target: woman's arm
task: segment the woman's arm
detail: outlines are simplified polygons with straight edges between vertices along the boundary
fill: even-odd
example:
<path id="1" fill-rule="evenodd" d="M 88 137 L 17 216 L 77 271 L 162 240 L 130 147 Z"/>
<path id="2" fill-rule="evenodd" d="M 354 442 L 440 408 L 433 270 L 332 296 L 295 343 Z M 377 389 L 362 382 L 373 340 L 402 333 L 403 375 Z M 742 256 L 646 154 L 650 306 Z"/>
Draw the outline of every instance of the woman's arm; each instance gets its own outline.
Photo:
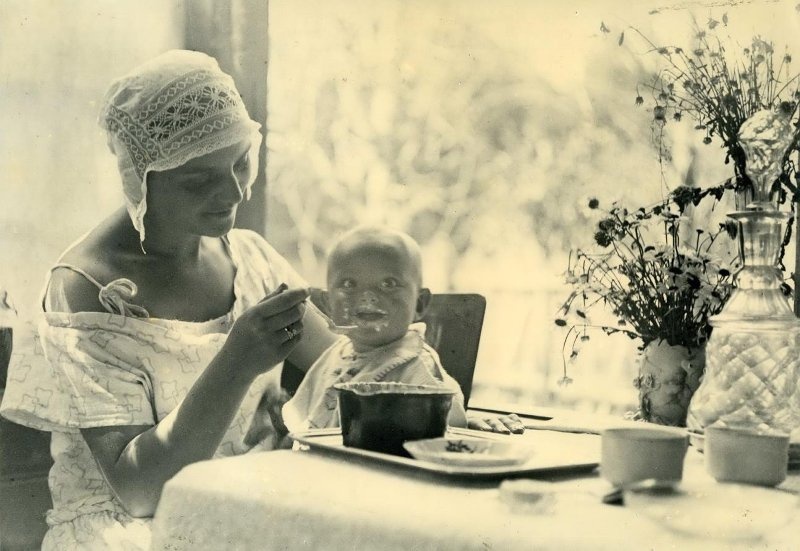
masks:
<path id="1" fill-rule="evenodd" d="M 134 517 L 147 517 L 153 515 L 165 482 L 185 466 L 195 462 L 211 458 L 230 424 L 252 380 L 242 374 L 227 368 L 225 358 L 217 356 L 192 387 L 184 400 L 156 426 L 116 426 L 82 429 L 81 432 L 109 485 L 126 510 Z"/>
<path id="2" fill-rule="evenodd" d="M 278 441 L 282 442 L 282 447 L 286 447 L 285 436 L 289 433 L 282 416 L 282 407 L 292 396 L 282 385 L 288 384 L 288 389 L 293 393 L 302 378 L 321 354 L 335 342 L 337 336 L 329 331 L 326 321 L 313 306 L 306 309 L 303 321 L 304 330 L 302 339 L 292 351 L 282 369 L 293 371 L 285 381 L 279 373 L 271 372 L 268 378 L 264 393 L 258 406 L 256 416 L 248 431 L 245 444 L 254 445 L 270 433 L 269 426 L 274 430 Z"/>
<path id="3" fill-rule="evenodd" d="M 191 388 L 182 402 L 156 426 L 119 426 L 82 429 L 82 434 L 109 484 L 127 511 L 138 518 L 153 515 L 165 482 L 186 465 L 212 457 L 236 413 L 245 394 L 256 377 L 284 359 L 296 345 L 300 337 L 285 341 L 285 326 L 302 321 L 304 310 L 303 302 L 307 296 L 306 289 L 293 289 L 263 301 L 246 312 L 237 320 L 221 350 Z"/>

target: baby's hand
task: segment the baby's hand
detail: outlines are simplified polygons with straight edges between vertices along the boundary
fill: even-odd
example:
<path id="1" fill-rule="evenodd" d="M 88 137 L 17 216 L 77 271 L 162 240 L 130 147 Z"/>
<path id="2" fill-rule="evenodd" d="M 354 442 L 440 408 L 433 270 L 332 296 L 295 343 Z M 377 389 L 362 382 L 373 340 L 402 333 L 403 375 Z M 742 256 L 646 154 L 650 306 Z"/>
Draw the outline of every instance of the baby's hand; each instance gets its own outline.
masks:
<path id="1" fill-rule="evenodd" d="M 284 423 L 281 411 L 283 406 L 291 397 L 280 385 L 278 377 L 271 374 L 267 376 L 268 380 L 254 415 L 253 420 L 244 440 L 247 445 L 253 446 L 271 435 L 275 442 L 281 442 L 288 434 L 288 430 Z"/>
<path id="2" fill-rule="evenodd" d="M 267 411 L 273 426 L 279 435 L 287 435 L 289 431 L 284 422 L 282 414 L 283 405 L 291 399 L 291 395 L 286 390 L 279 388 L 278 394 L 270 397 L 267 407 Z"/>
<path id="3" fill-rule="evenodd" d="M 273 393 L 269 387 L 265 395 L 271 395 L 268 401 L 267 410 L 270 419 L 275 431 L 273 445 L 274 449 L 291 449 L 293 443 L 292 439 L 288 436 L 289 431 L 284 422 L 282 414 L 283 405 L 291 399 L 291 395 L 284 389 L 278 385 L 277 392 Z"/>
<path id="4" fill-rule="evenodd" d="M 525 429 L 524 425 L 518 416 L 514 413 L 498 416 L 489 416 L 472 413 L 468 415 L 468 428 L 484 431 L 495 432 L 505 434 L 519 434 L 524 433 Z"/>

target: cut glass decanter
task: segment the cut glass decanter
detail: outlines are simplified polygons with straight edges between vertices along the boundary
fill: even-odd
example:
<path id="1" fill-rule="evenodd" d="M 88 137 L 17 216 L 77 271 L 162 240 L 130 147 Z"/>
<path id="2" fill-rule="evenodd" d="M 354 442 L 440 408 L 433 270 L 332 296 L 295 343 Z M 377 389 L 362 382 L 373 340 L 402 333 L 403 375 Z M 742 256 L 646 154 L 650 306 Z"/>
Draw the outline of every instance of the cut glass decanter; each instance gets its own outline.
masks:
<path id="1" fill-rule="evenodd" d="M 764 110 L 755 114 L 742 125 L 738 136 L 747 156 L 747 172 L 753 183 L 752 196 L 743 209 L 728 215 L 738 223 L 738 245 L 743 267 L 735 279 L 736 287 L 721 313 L 711 319 L 713 330 L 706 349 L 706 369 L 701 383 L 690 403 L 686 425 L 692 430 L 699 431 L 714 423 L 790 433 L 800 427 L 800 350 L 798 343 L 800 324 L 781 288 L 782 275 L 777 263 L 789 214 L 778 210 L 772 187 L 780 173 L 783 157 L 795 133 L 787 115 L 780 111 Z"/>

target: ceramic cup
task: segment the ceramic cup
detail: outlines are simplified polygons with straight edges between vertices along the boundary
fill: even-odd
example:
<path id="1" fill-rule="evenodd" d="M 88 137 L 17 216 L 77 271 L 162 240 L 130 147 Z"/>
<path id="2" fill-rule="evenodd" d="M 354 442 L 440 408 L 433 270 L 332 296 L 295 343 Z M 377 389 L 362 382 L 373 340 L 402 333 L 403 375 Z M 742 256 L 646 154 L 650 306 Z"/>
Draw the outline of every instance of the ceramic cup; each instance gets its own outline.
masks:
<path id="1" fill-rule="evenodd" d="M 788 434 L 773 431 L 767 432 L 759 432 L 753 429 L 717 426 L 710 426 L 705 429 L 705 439 L 704 450 L 706 471 L 719 482 L 736 482 L 766 486 L 774 486 L 779 484 L 786 478 L 787 472 L 789 444 L 790 438 Z"/>
<path id="2" fill-rule="evenodd" d="M 623 486 L 640 480 L 653 479 L 678 482 L 682 479 L 684 458 L 688 447 L 688 435 L 682 431 L 663 428 L 610 428 L 602 433 L 601 445 L 602 449 L 600 470 L 603 477 L 615 486 Z"/>

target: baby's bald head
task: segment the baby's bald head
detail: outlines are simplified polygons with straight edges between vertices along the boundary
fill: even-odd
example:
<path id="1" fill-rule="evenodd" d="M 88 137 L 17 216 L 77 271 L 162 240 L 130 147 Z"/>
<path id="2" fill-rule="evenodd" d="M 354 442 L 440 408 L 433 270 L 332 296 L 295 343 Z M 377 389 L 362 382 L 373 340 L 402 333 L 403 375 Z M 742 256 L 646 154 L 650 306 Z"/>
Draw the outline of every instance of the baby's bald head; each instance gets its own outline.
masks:
<path id="1" fill-rule="evenodd" d="M 396 258 L 401 264 L 405 265 L 409 278 L 418 286 L 422 286 L 422 265 L 420 248 L 416 241 L 406 233 L 383 226 L 365 226 L 357 227 L 343 234 L 331 250 L 328 257 L 328 271 L 329 275 L 342 265 L 355 256 L 372 255 L 386 255 Z"/>

